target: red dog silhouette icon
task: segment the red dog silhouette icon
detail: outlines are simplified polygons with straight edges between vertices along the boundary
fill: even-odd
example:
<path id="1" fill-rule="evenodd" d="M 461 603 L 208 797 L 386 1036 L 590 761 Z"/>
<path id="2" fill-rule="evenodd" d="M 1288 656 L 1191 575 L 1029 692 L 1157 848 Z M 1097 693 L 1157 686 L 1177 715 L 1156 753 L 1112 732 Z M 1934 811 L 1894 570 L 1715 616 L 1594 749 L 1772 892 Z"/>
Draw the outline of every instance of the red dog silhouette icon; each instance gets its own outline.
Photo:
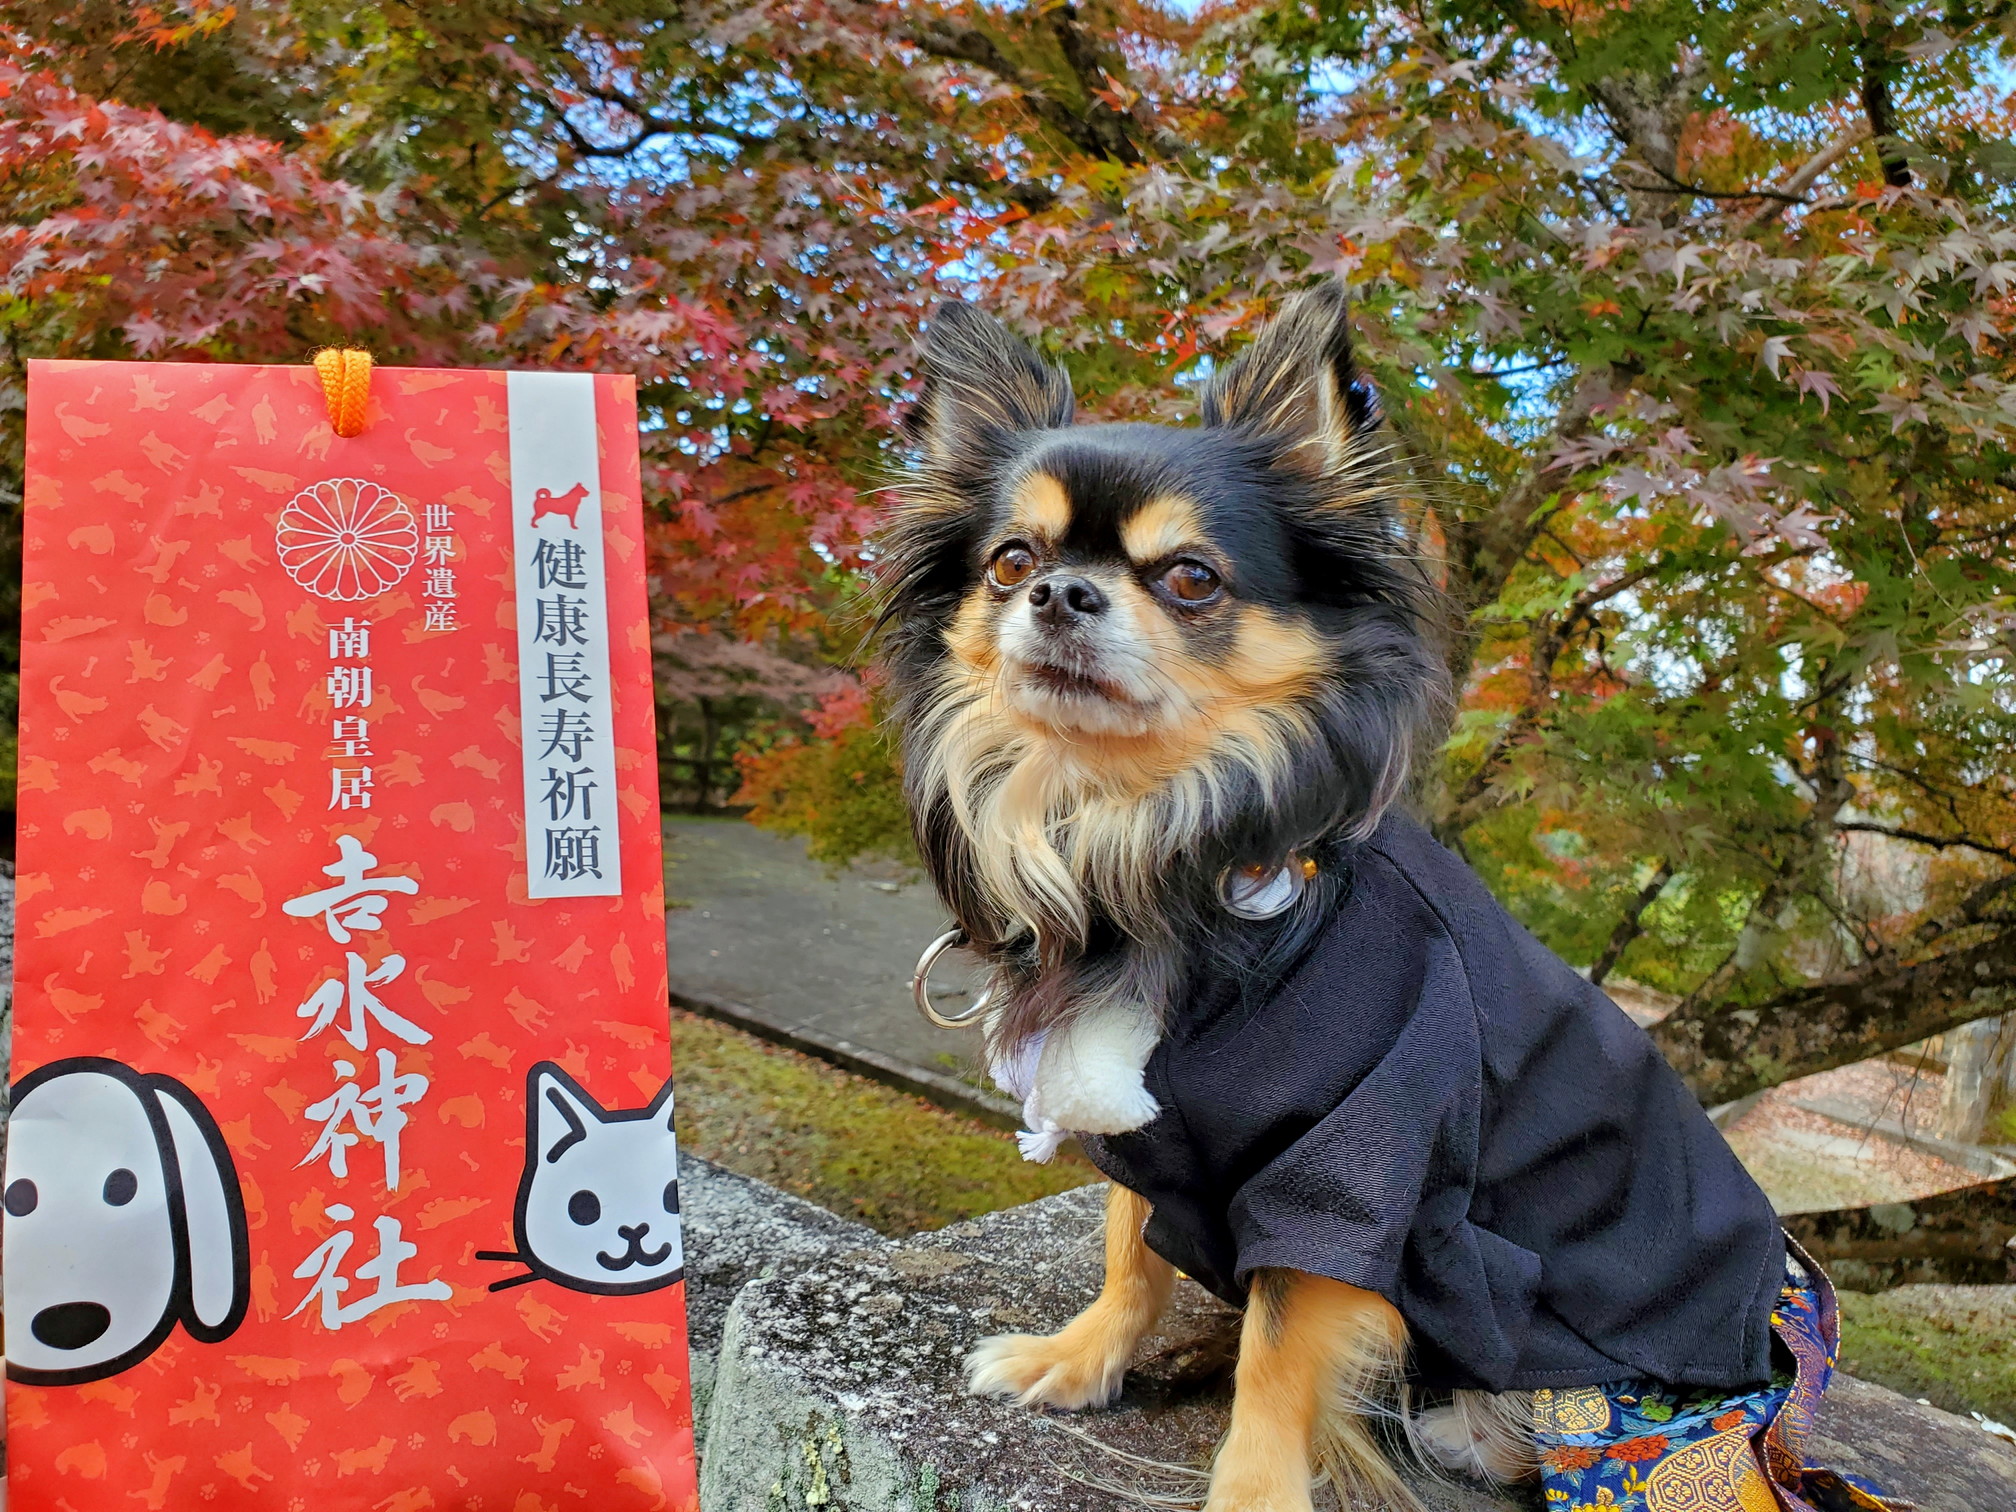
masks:
<path id="1" fill-rule="evenodd" d="M 563 494 L 555 496 L 549 489 L 539 488 L 534 495 L 531 523 L 536 526 L 543 517 L 550 514 L 564 516 L 570 528 L 577 528 L 577 510 L 588 494 L 587 485 L 578 483 Z"/>

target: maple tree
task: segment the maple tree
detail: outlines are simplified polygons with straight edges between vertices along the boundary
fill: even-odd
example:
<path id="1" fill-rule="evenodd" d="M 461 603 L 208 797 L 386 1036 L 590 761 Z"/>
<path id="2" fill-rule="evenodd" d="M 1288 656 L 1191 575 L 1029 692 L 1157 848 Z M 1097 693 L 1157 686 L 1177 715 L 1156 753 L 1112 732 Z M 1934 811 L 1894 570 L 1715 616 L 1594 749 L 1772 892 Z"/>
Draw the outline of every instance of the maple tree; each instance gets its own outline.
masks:
<path id="1" fill-rule="evenodd" d="M 749 161 L 763 110 L 742 100 L 751 48 L 709 65 L 706 34 L 735 22 L 730 6 L 683 29 L 663 27 L 646 4 L 581 5 L 548 17 L 515 6 L 159 5 L 88 0 L 12 17 L 0 36 L 0 333 L 6 337 L 5 484 L 18 499 L 23 360 L 37 355 L 295 361 L 322 343 L 360 341 L 382 362 L 530 363 L 626 370 L 639 378 L 646 480 L 656 507 L 657 586 L 684 624 L 730 619 L 744 633 L 803 626 L 832 597 L 830 575 L 854 562 L 870 514 L 856 484 L 861 460 L 879 452 L 917 323 L 931 301 L 927 237 L 918 227 L 908 256 L 889 233 L 907 209 L 784 148 Z M 686 94 L 680 128 L 626 124 L 627 89 Z M 874 110 L 865 105 L 854 136 L 873 134 Z M 820 150 L 847 146 L 827 123 Z"/>
<path id="2" fill-rule="evenodd" d="M 1463 715 L 1423 798 L 1443 833 L 1546 940 L 1597 974 L 1626 973 L 1684 998 L 1657 1032 L 1669 1056 L 1710 1103 L 2010 1009 L 2016 982 L 2016 803 L 2009 639 L 2016 495 L 2010 55 L 2016 8 L 2004 0 L 1631 0 L 1426 0 L 1345 8 L 1328 0 L 1228 0 L 1189 14 L 1134 0 L 1024 7 L 794 0 L 665 8 L 627 0 L 564 7 L 81 2 L 11 19 L 0 54 L 0 334 L 0 467 L 18 467 L 20 358 L 48 354 L 295 360 L 316 342 L 362 333 L 386 360 L 587 364 L 639 374 L 657 590 L 667 620 L 757 635 L 806 630 L 854 601 L 875 484 L 897 460 L 891 426 L 921 319 L 947 287 L 984 301 L 1069 367 L 1087 415 L 1188 419 L 1195 378 L 1238 348 L 1290 289 L 1332 273 L 1353 289 L 1362 355 L 1392 418 L 1399 470 L 1474 632 L 1462 645 Z M 757 757 L 751 793 L 842 852 L 890 840 L 887 749 L 856 694 L 822 714 L 822 740 Z"/>

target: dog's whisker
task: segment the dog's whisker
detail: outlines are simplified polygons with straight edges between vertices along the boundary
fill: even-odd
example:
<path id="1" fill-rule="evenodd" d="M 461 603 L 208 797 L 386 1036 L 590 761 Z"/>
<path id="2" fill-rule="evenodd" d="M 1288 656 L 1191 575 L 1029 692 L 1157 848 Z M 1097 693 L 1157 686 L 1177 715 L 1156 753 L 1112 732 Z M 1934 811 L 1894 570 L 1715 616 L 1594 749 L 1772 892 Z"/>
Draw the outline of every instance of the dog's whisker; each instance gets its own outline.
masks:
<path id="1" fill-rule="evenodd" d="M 1099 1451 L 1102 1455 L 1135 1467 L 1179 1477 L 1197 1476 L 1203 1473 L 1195 1466 L 1149 1458 L 1118 1447 L 1069 1421 L 1052 1415 L 1045 1415 L 1039 1419 L 1048 1428 L 1076 1439 Z"/>
<path id="2" fill-rule="evenodd" d="M 1095 1477 L 1081 1475 L 1066 1468 L 1058 1467 L 1056 1473 L 1073 1483 L 1130 1505 L 1158 1509 L 1174 1509 L 1178 1512 L 1198 1512 L 1208 1491 L 1208 1474 L 1201 1472 L 1196 1473 L 1197 1486 L 1193 1490 L 1158 1493 Z"/>

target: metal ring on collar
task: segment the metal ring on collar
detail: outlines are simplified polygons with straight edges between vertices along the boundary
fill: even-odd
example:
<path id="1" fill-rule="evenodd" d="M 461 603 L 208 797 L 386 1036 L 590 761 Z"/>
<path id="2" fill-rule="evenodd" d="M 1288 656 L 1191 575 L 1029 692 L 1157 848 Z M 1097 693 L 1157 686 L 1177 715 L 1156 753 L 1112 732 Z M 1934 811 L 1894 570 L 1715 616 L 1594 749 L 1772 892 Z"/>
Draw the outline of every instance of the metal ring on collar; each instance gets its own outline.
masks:
<path id="1" fill-rule="evenodd" d="M 929 975 L 942 955 L 967 943 L 967 936 L 963 930 L 955 928 L 940 936 L 928 945 L 920 957 L 912 979 L 913 1000 L 920 1013 L 932 1024 L 947 1029 L 967 1028 L 977 1024 L 988 1008 L 992 994 L 991 990 L 983 991 L 975 1003 L 964 1013 L 955 1017 L 942 1014 L 930 1003 Z"/>

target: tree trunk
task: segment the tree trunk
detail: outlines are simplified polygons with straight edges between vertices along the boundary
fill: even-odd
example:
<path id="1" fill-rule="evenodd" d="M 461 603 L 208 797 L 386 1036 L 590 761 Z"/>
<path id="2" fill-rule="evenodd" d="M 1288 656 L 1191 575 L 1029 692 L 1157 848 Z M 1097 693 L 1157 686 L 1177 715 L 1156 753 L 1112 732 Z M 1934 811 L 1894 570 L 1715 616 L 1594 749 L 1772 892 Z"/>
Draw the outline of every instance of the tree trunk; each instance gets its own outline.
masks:
<path id="1" fill-rule="evenodd" d="M 1913 177 L 1901 141 L 1896 135 L 1893 109 L 1886 72 L 1886 59 L 1874 39 L 1863 50 L 1861 97 L 1874 138 L 1879 161 L 1886 183 L 1893 187 L 1910 187 Z"/>
<path id="2" fill-rule="evenodd" d="M 2016 1279 L 2016 1178 L 2004 1178 L 1911 1201 L 1784 1216 L 1784 1226 L 1842 1286 L 1870 1291 L 1923 1282 L 1974 1284 L 2004 1283 Z"/>
<path id="3" fill-rule="evenodd" d="M 658 751 L 658 764 L 661 804 L 670 803 L 677 786 L 678 759 L 676 749 L 680 733 L 678 708 L 676 704 L 665 705 L 662 731 Z"/>
<path id="4" fill-rule="evenodd" d="M 708 698 L 702 697 L 695 700 L 702 717 L 702 732 L 694 763 L 696 801 L 694 806 L 700 810 L 708 807 L 712 784 L 713 764 L 720 731 L 720 723 Z"/>
<path id="5" fill-rule="evenodd" d="M 1945 1033 L 1948 1069 L 1937 1129 L 1940 1137 L 1968 1144 L 2015 1143 L 2000 1127 L 2002 1116 L 2016 1106 L 2016 1014 L 1965 1025 Z"/>
<path id="6" fill-rule="evenodd" d="M 1642 931 L 1642 919 L 1645 912 L 1658 897 L 1672 877 L 1674 870 L 1671 861 L 1662 859 L 1652 878 L 1634 899 L 1616 928 L 1601 955 L 1591 968 L 1589 978 L 1592 984 L 1601 985 L 1629 945 Z"/>

